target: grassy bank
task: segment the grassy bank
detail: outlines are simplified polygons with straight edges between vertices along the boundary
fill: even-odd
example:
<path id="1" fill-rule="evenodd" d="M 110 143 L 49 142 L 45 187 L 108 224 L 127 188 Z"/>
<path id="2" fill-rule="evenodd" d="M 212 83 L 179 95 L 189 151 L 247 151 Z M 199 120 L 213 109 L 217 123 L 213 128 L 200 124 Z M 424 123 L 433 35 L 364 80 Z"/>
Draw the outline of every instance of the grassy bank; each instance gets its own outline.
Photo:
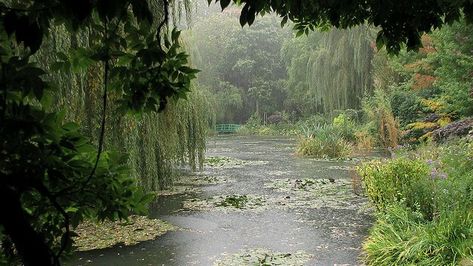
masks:
<path id="1" fill-rule="evenodd" d="M 362 177 L 368 197 L 377 210 L 377 220 L 363 246 L 365 261 L 367 265 L 473 265 L 473 141 L 467 139 L 451 141 L 447 143 L 438 145 L 433 144 L 421 146 L 414 150 L 401 149 L 395 153 L 395 158 L 388 160 L 378 160 L 365 163 L 358 167 L 357 171 Z"/>

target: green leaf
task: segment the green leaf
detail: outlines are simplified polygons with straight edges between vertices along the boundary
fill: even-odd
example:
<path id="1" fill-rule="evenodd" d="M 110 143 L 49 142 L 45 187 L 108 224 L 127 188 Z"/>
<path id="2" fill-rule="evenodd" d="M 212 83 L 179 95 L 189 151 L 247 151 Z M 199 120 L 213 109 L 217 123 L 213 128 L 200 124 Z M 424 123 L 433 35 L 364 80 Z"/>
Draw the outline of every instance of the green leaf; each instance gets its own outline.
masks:
<path id="1" fill-rule="evenodd" d="M 284 27 L 288 21 L 288 16 L 284 16 L 281 22 L 281 27 Z"/>
<path id="2" fill-rule="evenodd" d="M 242 27 L 247 23 L 248 19 L 248 16 L 249 6 L 250 5 L 246 4 L 245 5 L 243 8 L 241 12 L 239 22 L 240 20 L 240 24 Z"/>
<path id="3" fill-rule="evenodd" d="M 65 211 L 67 213 L 74 213 L 78 211 L 79 209 L 76 207 L 70 206 L 66 208 Z"/>

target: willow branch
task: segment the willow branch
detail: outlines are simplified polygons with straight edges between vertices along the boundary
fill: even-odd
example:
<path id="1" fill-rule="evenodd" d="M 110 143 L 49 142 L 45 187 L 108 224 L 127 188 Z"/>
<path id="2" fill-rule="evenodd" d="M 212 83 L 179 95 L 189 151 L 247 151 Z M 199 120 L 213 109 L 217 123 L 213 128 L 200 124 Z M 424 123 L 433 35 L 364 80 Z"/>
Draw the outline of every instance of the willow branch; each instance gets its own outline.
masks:
<path id="1" fill-rule="evenodd" d="M 101 129 L 99 137 L 98 149 L 97 154 L 95 161 L 94 166 L 89 176 L 85 182 L 82 187 L 86 187 L 95 174 L 98 166 L 103 149 L 103 146 L 105 134 L 106 120 L 108 96 L 108 89 L 110 65 L 109 59 L 107 59 L 104 63 L 104 89 L 102 99 L 102 103 L 103 107 L 102 114 Z"/>

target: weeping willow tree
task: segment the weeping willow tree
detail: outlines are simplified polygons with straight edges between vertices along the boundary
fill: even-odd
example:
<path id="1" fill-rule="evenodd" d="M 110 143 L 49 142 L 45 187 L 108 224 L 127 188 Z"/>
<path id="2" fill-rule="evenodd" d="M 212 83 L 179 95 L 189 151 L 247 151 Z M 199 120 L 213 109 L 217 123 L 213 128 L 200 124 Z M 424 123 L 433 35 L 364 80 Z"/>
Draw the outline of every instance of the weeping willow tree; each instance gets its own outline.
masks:
<path id="1" fill-rule="evenodd" d="M 170 185 L 178 170 L 186 166 L 192 170 L 202 168 L 204 157 L 206 133 L 212 116 L 205 92 L 194 86 L 187 96 L 187 100 L 169 99 L 165 110 L 159 113 L 151 112 L 140 114 L 128 114 L 124 116 L 116 109 L 120 106 L 115 100 L 120 97 L 110 92 L 107 96 L 109 105 L 105 113 L 106 124 L 103 145 L 104 149 L 115 150 L 128 155 L 128 165 L 132 174 L 147 191 L 154 191 L 163 189 Z M 63 26 L 51 27 L 49 36 L 35 56 L 40 65 L 54 74 L 49 77 L 58 87 L 54 95 L 49 95 L 51 103 L 51 109 L 64 112 L 66 120 L 75 122 L 81 125 L 81 129 L 96 145 L 100 138 L 103 107 L 103 98 L 104 66 L 100 64 L 83 64 L 80 54 L 83 50 L 78 47 L 91 47 L 96 38 L 97 33 L 84 28 L 72 36 Z M 175 1 L 169 3 L 169 15 L 175 25 L 180 23 L 179 17 L 190 14 L 190 1 Z M 64 67 L 53 63 L 59 61 L 64 57 L 70 61 L 70 71 L 58 71 Z M 164 7 L 157 5 L 161 2 L 149 2 L 154 4 L 153 8 L 156 13 L 161 14 Z M 86 69 L 82 65 L 87 65 Z"/>
<path id="2" fill-rule="evenodd" d="M 322 33 L 316 32 L 310 33 L 308 37 L 293 39 L 286 43 L 282 50 L 288 66 L 288 100 L 285 104 L 302 115 L 308 115 L 316 113 L 330 113 L 335 110 L 356 109 L 361 108 L 361 98 L 372 91 L 371 62 L 373 55 L 373 50 L 371 46 L 371 39 L 370 28 L 365 25 L 348 30 L 331 29 L 331 31 Z"/>

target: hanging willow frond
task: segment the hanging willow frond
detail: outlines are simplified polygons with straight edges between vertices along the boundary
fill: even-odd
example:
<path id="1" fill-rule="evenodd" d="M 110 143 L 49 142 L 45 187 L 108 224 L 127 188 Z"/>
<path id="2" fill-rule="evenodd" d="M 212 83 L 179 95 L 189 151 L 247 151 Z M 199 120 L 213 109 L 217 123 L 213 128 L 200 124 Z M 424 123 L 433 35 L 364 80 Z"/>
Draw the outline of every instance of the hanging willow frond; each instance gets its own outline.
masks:
<path id="1" fill-rule="evenodd" d="M 170 101 L 165 111 L 161 113 L 148 113 L 140 116 L 122 115 L 115 111 L 119 105 L 114 101 L 120 97 L 113 91 L 109 93 L 110 105 L 106 113 L 106 135 L 104 141 L 104 148 L 110 150 L 117 150 L 128 154 L 128 165 L 133 175 L 146 190 L 151 191 L 163 189 L 171 184 L 178 168 L 185 162 L 192 170 L 202 167 L 204 156 L 206 135 L 210 115 L 206 96 L 197 88 L 193 88 L 188 95 L 188 100 Z M 53 96 L 51 107 L 55 110 L 65 110 L 66 120 L 75 122 L 81 125 L 84 133 L 92 140 L 97 141 L 100 133 L 102 87 L 103 81 L 103 65 L 95 64 L 88 67 L 87 71 L 63 72 L 56 72 L 48 78 L 59 88 Z M 64 26 L 51 27 L 49 36 L 43 43 L 42 47 L 35 56 L 36 61 L 45 69 L 49 70 L 50 65 L 58 60 L 57 53 L 67 54 L 72 49 L 79 47 L 89 47 L 93 38 L 88 29 L 81 29 L 72 36 Z M 171 23 L 177 25 L 181 16 L 185 15 L 189 20 L 191 2 L 187 0 L 169 1 L 172 16 Z M 151 10 L 157 17 L 162 19 L 165 15 L 163 1 L 149 1 Z M 153 22 L 156 28 L 162 20 Z M 175 12 L 179 7 L 181 11 Z"/>
<path id="2" fill-rule="evenodd" d="M 373 51 L 370 45 L 370 29 L 365 25 L 348 30 L 340 30 L 336 29 L 323 33 L 315 32 L 310 34 L 304 41 L 303 48 L 298 53 L 308 55 L 296 55 L 289 66 L 289 84 L 291 97 L 299 98 L 299 104 L 303 105 L 304 113 L 330 113 L 335 110 L 356 109 L 361 107 L 361 96 L 372 92 L 371 63 Z M 305 94 L 298 94 L 298 90 L 305 90 Z M 306 84 L 299 89 L 300 84 Z M 301 73 L 305 73 L 301 80 Z"/>

